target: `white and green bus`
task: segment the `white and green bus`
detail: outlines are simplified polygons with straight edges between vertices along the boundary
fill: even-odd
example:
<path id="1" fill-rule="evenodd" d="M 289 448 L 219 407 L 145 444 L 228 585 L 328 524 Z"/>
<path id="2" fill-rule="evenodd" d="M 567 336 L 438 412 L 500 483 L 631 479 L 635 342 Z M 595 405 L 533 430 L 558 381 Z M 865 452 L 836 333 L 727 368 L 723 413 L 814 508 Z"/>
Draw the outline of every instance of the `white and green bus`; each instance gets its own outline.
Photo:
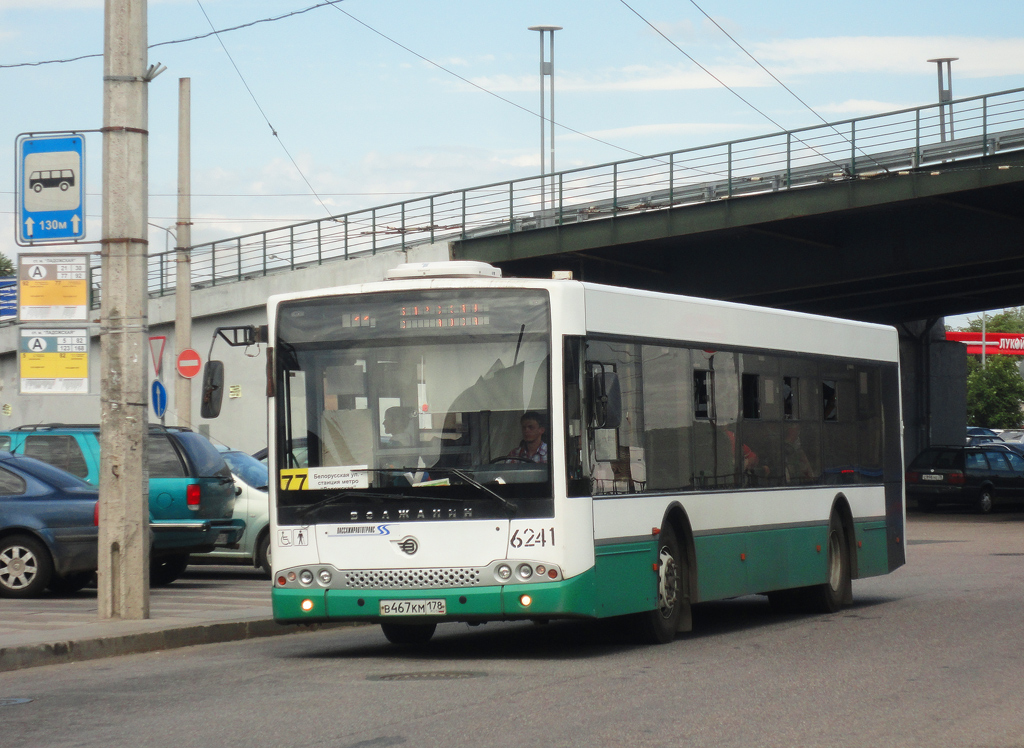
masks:
<path id="1" fill-rule="evenodd" d="M 483 263 L 458 262 L 400 266 L 381 282 L 269 298 L 270 489 L 274 616 L 279 623 L 373 622 L 395 643 L 425 643 L 438 623 L 631 617 L 645 640 L 664 643 L 690 627 L 693 603 L 764 593 L 774 604 L 833 611 L 852 600 L 851 580 L 885 574 L 903 565 L 905 520 L 897 334 L 892 328 L 762 308 L 565 280 L 510 279 Z"/>

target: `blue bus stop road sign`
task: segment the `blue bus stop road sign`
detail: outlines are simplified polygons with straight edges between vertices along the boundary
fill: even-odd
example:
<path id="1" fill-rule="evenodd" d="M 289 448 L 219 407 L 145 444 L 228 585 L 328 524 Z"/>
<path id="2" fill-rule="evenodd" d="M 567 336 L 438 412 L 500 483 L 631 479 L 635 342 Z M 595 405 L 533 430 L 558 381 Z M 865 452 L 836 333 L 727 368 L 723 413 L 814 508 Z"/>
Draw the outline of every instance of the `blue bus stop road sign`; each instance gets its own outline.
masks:
<path id="1" fill-rule="evenodd" d="M 63 134 L 36 137 L 22 136 L 18 138 L 18 210 L 17 243 L 22 246 L 42 243 L 81 239 L 85 237 L 84 176 L 84 138 L 80 135 Z"/>
<path id="2" fill-rule="evenodd" d="M 167 400 L 167 391 L 163 384 L 158 380 L 154 380 L 151 387 L 152 403 L 156 418 L 162 418 L 166 412 Z"/>

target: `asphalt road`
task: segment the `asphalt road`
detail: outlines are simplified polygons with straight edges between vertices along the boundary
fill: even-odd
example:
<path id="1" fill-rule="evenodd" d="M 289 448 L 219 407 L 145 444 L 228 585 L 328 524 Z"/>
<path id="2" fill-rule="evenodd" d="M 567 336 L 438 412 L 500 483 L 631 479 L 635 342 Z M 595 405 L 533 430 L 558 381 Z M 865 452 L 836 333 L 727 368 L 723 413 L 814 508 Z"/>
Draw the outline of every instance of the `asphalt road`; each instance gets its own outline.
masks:
<path id="1" fill-rule="evenodd" d="M 384 748 L 388 746 L 786 746 L 945 746 L 1003 748 L 1024 747 L 1024 512 L 981 517 L 968 514 L 912 515 L 908 530 L 910 563 L 891 576 L 854 582 L 855 605 L 835 615 L 775 615 L 761 596 L 698 606 L 694 631 L 663 647 L 623 644 L 620 629 L 603 623 L 444 625 L 426 648 L 404 649 L 388 645 L 377 627 L 340 629 L 0 673 L 0 700 L 32 700 L 0 706 L 0 746 L 133 746 L 174 747 L 329 746 L 333 748 Z"/>

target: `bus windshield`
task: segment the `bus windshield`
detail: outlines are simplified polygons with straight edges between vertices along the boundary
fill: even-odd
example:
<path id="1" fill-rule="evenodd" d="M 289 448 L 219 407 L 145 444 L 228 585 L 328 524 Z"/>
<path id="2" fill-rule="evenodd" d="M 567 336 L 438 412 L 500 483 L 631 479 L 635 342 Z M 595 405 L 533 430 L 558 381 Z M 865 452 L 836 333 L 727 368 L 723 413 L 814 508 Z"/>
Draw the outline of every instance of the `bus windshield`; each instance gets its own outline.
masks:
<path id="1" fill-rule="evenodd" d="M 411 516 L 454 518 L 549 516 L 552 511 L 548 416 L 550 412 L 549 361 L 550 338 L 547 294 L 541 291 L 468 289 L 328 297 L 283 303 L 279 308 L 276 347 L 278 504 L 283 518 L 317 505 L 316 521 Z M 305 462 L 286 446 L 306 440 Z"/>

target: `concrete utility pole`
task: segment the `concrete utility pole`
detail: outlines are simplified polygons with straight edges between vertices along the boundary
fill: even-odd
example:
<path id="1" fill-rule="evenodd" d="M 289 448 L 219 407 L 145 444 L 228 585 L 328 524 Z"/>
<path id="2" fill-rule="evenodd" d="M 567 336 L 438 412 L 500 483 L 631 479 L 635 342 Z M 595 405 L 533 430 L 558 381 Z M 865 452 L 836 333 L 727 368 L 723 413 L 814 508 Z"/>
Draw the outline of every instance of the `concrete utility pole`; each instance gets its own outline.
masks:
<path id="1" fill-rule="evenodd" d="M 178 217 L 176 225 L 176 274 L 175 297 L 176 312 L 175 325 L 175 349 L 178 354 L 191 347 L 191 285 L 190 262 L 191 233 L 190 204 L 190 78 L 180 78 L 179 83 L 178 161 Z M 191 379 L 181 376 L 175 371 L 172 375 L 175 379 L 175 403 L 178 426 L 192 427 L 192 414 Z"/>
<path id="2" fill-rule="evenodd" d="M 147 447 L 147 293 L 148 102 L 147 83 L 160 71 L 147 67 L 147 0 L 106 0 L 104 72 L 101 350 L 101 447 L 98 611 L 100 619 L 144 619 L 149 617 L 149 539 Z"/>

